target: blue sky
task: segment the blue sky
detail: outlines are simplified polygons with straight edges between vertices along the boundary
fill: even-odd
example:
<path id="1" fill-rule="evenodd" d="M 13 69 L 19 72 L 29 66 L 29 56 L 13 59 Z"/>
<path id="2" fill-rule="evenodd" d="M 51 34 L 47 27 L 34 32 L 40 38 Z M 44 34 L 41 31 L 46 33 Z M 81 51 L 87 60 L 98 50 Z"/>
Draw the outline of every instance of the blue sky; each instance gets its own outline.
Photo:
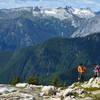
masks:
<path id="1" fill-rule="evenodd" d="M 100 0 L 0 0 L 0 8 L 13 8 L 22 7 L 37 6 L 43 6 L 52 8 L 63 7 L 67 5 L 70 6 L 77 8 L 83 8 L 87 7 L 90 8 L 95 11 L 100 11 Z"/>

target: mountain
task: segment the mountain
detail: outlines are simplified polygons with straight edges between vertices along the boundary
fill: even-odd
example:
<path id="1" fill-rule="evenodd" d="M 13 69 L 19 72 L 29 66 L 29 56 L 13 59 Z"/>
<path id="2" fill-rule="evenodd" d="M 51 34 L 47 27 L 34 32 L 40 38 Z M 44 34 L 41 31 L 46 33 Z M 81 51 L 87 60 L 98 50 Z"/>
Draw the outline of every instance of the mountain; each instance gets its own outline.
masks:
<path id="1" fill-rule="evenodd" d="M 95 15 L 100 15 L 100 11 L 99 11 L 95 13 L 97 14 Z"/>
<path id="2" fill-rule="evenodd" d="M 28 46 L 32 46 L 43 42 L 46 40 L 56 37 L 71 37 L 71 36 L 80 26 L 86 19 L 89 19 L 96 16 L 94 12 L 93 12 L 89 9 L 85 9 L 79 8 L 81 9 L 73 8 L 67 6 L 64 8 L 60 8 L 54 9 L 39 7 L 28 7 L 24 8 L 8 9 L 0 9 L 0 50 L 14 50 L 19 48 L 23 48 Z"/>
<path id="3" fill-rule="evenodd" d="M 77 80 L 77 74 L 78 76 L 77 69 L 78 64 L 82 63 L 86 65 L 84 66 L 87 66 L 89 70 L 86 75 L 87 80 L 92 74 L 92 65 L 96 63 L 99 64 L 100 64 L 100 56 L 99 58 L 100 52 L 99 53 L 100 45 L 100 34 L 95 34 L 86 37 L 80 38 L 70 38 L 72 39 L 64 38 L 57 38 L 51 39 L 39 45 L 32 47 L 22 49 L 14 51 L 1 52 L 0 55 L 0 69 L 3 69 L 1 70 L 0 71 L 0 76 L 3 76 L 0 78 L 0 82 L 3 83 L 7 83 L 12 79 L 15 77 L 20 77 L 23 81 L 27 80 L 28 77 L 32 76 L 36 76 L 40 78 L 42 84 L 47 84 L 55 77 L 59 77 L 60 81 L 67 81 L 69 85 L 70 84 L 75 81 Z"/>
<path id="4" fill-rule="evenodd" d="M 83 37 L 91 34 L 98 33 L 100 32 L 100 27 L 99 29 L 100 23 L 100 15 L 98 15 L 90 19 L 85 20 L 83 23 L 82 25 L 81 23 L 81 25 L 77 31 L 72 34 L 72 37 Z"/>

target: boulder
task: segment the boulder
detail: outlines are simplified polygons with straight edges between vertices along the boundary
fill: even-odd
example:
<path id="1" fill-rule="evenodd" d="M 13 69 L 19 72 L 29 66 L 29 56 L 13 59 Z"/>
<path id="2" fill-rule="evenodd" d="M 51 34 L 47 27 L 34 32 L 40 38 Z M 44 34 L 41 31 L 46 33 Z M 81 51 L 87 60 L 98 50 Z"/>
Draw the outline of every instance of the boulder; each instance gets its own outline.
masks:
<path id="1" fill-rule="evenodd" d="M 16 87 L 21 88 L 25 88 L 30 85 L 27 83 L 19 83 L 15 85 L 17 86 Z"/>
<path id="2" fill-rule="evenodd" d="M 64 87 L 60 87 L 56 90 L 59 92 L 64 89 L 62 88 Z"/>
<path id="3" fill-rule="evenodd" d="M 88 92 L 83 89 L 77 89 L 76 92 L 77 93 L 80 95 L 83 94 L 88 94 Z"/>
<path id="4" fill-rule="evenodd" d="M 67 87 L 70 89 L 76 88 L 74 87 L 79 86 L 80 83 L 78 82 L 73 83 L 71 86 Z"/>
<path id="5" fill-rule="evenodd" d="M 41 97 L 46 95 L 45 94 L 43 91 L 41 94 L 40 92 L 40 95 Z"/>
<path id="6" fill-rule="evenodd" d="M 26 93 L 22 93 L 17 91 L 17 92 L 5 94 L 1 95 L 4 97 L 2 98 L 7 98 L 4 100 L 36 100 L 34 96 Z"/>
<path id="7" fill-rule="evenodd" d="M 75 96 L 67 96 L 69 97 L 65 97 L 64 100 L 78 100 L 80 99 L 73 97 Z"/>
<path id="8" fill-rule="evenodd" d="M 41 92 L 45 94 L 43 95 L 52 95 L 56 93 L 56 88 L 53 86 L 44 86 L 41 91 L 43 91 Z"/>
<path id="9" fill-rule="evenodd" d="M 76 91 L 73 89 L 67 89 L 65 90 L 64 90 L 62 94 L 63 94 L 63 97 L 74 95 L 76 94 Z"/>
<path id="10" fill-rule="evenodd" d="M 56 97 L 64 98 L 63 97 L 63 92 L 58 92 L 57 94 L 56 92 Z"/>
<path id="11" fill-rule="evenodd" d="M 95 78 L 91 78 L 87 83 L 88 84 L 83 83 L 85 84 L 81 85 L 83 88 L 92 88 L 90 87 L 96 88 L 100 88 L 100 77 L 96 77 L 98 78 L 93 79 Z"/>
<path id="12" fill-rule="evenodd" d="M 88 92 L 83 89 L 78 89 L 80 88 L 76 89 L 69 89 L 68 87 L 68 89 L 61 91 L 63 92 L 57 93 L 56 92 L 56 96 L 59 97 L 65 97 L 63 98 L 70 96 L 71 97 L 82 96 L 90 93 L 88 93 Z"/>
<path id="13" fill-rule="evenodd" d="M 33 85 L 31 84 L 26 87 L 28 88 L 40 88 L 40 89 L 44 87 L 41 85 Z"/>
<path id="14" fill-rule="evenodd" d="M 0 87 L 0 94 L 3 94 L 13 92 L 17 90 L 16 88 L 10 87 Z"/>

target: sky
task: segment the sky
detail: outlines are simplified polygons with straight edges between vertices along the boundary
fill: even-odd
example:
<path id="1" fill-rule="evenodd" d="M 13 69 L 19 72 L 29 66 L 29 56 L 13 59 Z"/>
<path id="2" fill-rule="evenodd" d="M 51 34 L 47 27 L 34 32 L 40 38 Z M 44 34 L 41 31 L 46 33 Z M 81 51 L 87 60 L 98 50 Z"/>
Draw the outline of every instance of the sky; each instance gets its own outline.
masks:
<path id="1" fill-rule="evenodd" d="M 100 11 L 100 0 L 0 0 L 0 6 L 1 10 L 3 8 L 15 8 L 22 7 L 37 6 L 47 7 L 51 8 L 64 7 L 67 5 L 67 6 L 71 6 L 75 8 L 90 8 L 94 11 Z"/>

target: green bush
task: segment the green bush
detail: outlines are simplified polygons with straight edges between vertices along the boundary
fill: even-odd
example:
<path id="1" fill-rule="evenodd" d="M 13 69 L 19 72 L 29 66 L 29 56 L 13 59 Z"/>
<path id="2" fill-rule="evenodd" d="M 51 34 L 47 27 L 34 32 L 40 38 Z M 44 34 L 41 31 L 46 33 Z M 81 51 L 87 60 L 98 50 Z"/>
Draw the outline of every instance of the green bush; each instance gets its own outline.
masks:
<path id="1" fill-rule="evenodd" d="M 51 85 L 55 86 L 56 87 L 60 86 L 59 85 L 59 78 L 57 77 L 53 78 L 51 81 Z"/>
<path id="2" fill-rule="evenodd" d="M 29 84 L 35 85 L 39 85 L 39 78 L 37 77 L 31 76 L 33 77 L 29 77 L 27 81 Z"/>
<path id="3" fill-rule="evenodd" d="M 11 80 L 11 85 L 16 85 L 16 84 L 21 82 L 20 78 L 18 77 L 16 77 Z"/>
<path id="4" fill-rule="evenodd" d="M 67 82 L 64 82 L 60 84 L 61 87 L 66 88 L 67 86 Z"/>
<path id="5" fill-rule="evenodd" d="M 94 87 L 90 87 L 92 88 L 83 88 L 87 91 L 93 91 L 100 90 L 100 88 Z"/>

